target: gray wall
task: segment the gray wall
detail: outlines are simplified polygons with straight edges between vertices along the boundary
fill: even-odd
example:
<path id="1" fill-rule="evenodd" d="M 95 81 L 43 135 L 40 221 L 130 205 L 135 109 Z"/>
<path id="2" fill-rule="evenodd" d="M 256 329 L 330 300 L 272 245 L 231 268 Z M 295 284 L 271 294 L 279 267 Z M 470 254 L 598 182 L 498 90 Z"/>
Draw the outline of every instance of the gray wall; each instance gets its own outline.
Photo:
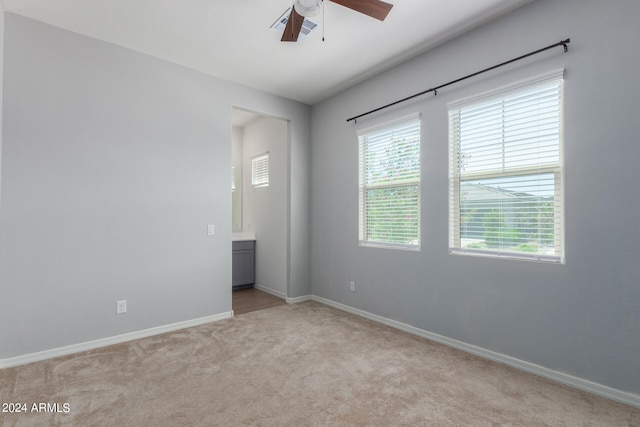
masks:
<path id="1" fill-rule="evenodd" d="M 288 125 L 286 121 L 269 117 L 262 117 L 252 122 L 244 128 L 243 135 L 243 230 L 257 234 L 256 252 L 256 284 L 272 291 L 276 294 L 285 297 L 287 290 L 287 212 L 286 208 L 288 195 L 287 147 Z M 269 164 L 269 187 L 253 188 L 251 181 L 251 158 L 267 151 L 270 153 Z"/>
<path id="2" fill-rule="evenodd" d="M 312 108 L 312 226 L 311 231 L 312 291 L 316 295 L 454 339 L 624 391 L 640 394 L 640 194 L 637 190 L 640 153 L 640 86 L 637 80 L 640 63 L 638 53 L 640 2 L 620 0 L 613 2 L 573 0 L 538 0 L 506 17 L 452 41 L 416 59 L 402 64 Z M 448 255 L 448 168 L 447 102 L 562 67 L 566 68 L 565 115 L 566 265 L 560 265 Z M 422 113 L 422 251 L 417 253 L 358 247 L 358 166 L 356 128 L 417 111 Z M 440 91 L 436 97 L 429 95 L 353 123 L 345 123 L 347 118 L 569 37 L 573 40 L 566 55 L 560 48 Z M 356 293 L 349 292 L 348 280 L 356 281 Z"/>
<path id="3" fill-rule="evenodd" d="M 12 14 L 5 14 L 4 73 L 4 129 L 3 133 L 0 232 L 0 359 L 12 357 L 231 311 L 231 196 L 228 185 L 231 162 L 231 113 L 233 105 L 290 120 L 290 171 L 297 181 L 292 185 L 289 210 L 292 246 L 289 296 L 309 295 L 309 200 L 310 110 L 308 106 L 243 87 L 116 46 L 68 32 Z M 128 299 L 128 314 L 115 316 L 115 301 Z M 207 237 L 207 224 L 216 224 L 216 235 Z"/>
<path id="4" fill-rule="evenodd" d="M 1 183 L 2 177 L 2 152 L 3 134 L 2 130 L 3 124 L 3 87 L 2 83 L 3 79 L 3 73 L 4 65 L 3 67 L 4 53 L 4 12 L 3 5 L 0 1 L 0 211 L 1 209 L 2 199 L 1 195 L 2 187 Z"/>

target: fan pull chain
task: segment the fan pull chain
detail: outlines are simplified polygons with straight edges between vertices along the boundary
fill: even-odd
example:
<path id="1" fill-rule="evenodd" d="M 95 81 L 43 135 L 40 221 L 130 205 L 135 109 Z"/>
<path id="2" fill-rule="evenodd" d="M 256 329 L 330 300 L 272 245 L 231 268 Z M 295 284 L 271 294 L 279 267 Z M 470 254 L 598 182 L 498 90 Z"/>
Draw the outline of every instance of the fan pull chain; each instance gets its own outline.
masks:
<path id="1" fill-rule="evenodd" d="M 322 40 L 324 43 L 325 39 L 325 7 L 324 0 L 322 0 Z"/>

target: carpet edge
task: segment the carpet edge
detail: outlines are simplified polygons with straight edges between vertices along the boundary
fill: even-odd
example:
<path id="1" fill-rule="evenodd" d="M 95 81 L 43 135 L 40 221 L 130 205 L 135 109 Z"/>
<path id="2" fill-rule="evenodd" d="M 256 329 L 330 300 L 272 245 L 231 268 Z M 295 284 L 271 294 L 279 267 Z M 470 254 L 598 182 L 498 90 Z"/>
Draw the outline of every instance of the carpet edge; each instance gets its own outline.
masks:
<path id="1" fill-rule="evenodd" d="M 521 370 L 550 380 L 568 386 L 621 403 L 640 408 L 640 395 L 627 392 L 557 371 L 519 359 L 447 337 L 359 309 L 322 297 L 312 295 L 311 300 L 385 325 L 459 350 Z"/>

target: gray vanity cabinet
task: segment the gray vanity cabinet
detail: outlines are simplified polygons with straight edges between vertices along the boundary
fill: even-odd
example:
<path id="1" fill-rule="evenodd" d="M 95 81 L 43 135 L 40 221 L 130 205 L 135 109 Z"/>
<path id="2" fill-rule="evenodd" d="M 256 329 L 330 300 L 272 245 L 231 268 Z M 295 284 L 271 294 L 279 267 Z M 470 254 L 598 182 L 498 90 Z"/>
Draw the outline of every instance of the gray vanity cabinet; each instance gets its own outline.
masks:
<path id="1" fill-rule="evenodd" d="M 255 241 L 232 241 L 232 289 L 240 289 L 252 287 L 255 282 Z"/>

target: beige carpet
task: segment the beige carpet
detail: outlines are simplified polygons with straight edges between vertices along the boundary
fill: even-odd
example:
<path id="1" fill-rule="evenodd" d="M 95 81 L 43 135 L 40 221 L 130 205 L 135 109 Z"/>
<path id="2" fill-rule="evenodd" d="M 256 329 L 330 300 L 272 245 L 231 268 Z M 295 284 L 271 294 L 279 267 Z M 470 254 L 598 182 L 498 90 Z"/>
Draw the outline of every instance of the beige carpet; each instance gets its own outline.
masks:
<path id="1" fill-rule="evenodd" d="M 579 391 L 344 313 L 317 303 L 308 302 L 249 313 L 227 320 L 79 354 L 0 371 L 0 402 L 26 402 L 30 411 L 33 403 L 59 404 L 59 412 L 0 413 L 3 425 L 154 426 L 397 426 L 544 426 L 640 426 L 640 410 Z"/>

